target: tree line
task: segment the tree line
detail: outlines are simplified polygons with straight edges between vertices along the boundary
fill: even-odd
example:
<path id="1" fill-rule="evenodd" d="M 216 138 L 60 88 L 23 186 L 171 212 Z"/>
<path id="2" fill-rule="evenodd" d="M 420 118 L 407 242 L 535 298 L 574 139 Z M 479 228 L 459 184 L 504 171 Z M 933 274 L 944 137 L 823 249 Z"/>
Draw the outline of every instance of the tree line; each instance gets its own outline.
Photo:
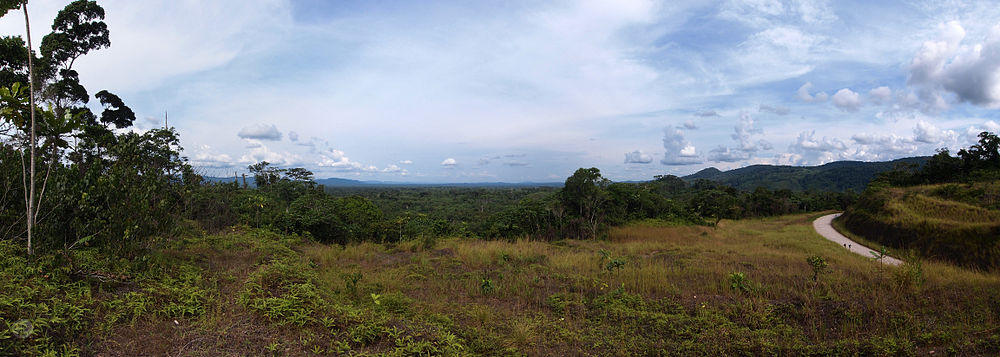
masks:
<path id="1" fill-rule="evenodd" d="M 852 199 L 852 194 L 758 189 L 748 192 L 705 180 L 689 184 L 674 176 L 661 176 L 643 183 L 615 183 L 603 177 L 597 168 L 582 168 L 566 179 L 564 188 L 474 189 L 460 194 L 469 198 L 470 205 L 438 205 L 455 192 L 435 188 L 416 193 L 425 204 L 393 206 L 388 199 L 394 195 L 385 192 L 367 197 L 357 194 L 330 196 L 305 168 L 279 168 L 264 161 L 247 167 L 254 177 L 255 189 L 239 183 L 204 183 L 181 154 L 178 133 L 171 128 L 144 131 L 129 130 L 136 116 L 120 97 L 104 89 L 91 96 L 73 66 L 78 58 L 111 45 L 104 9 L 94 1 L 76 0 L 59 12 L 51 24 L 52 32 L 42 37 L 40 51 L 32 51 L 30 36 L 0 36 L 0 208 L 0 240 L 23 240 L 29 255 L 34 249 L 53 250 L 97 247 L 119 256 L 139 256 L 159 237 L 169 235 L 192 222 L 207 230 L 219 230 L 241 224 L 309 235 L 322 242 L 394 241 L 443 236 L 511 239 L 521 237 L 549 240 L 567 238 L 601 238 L 609 227 L 637 220 L 651 219 L 676 224 L 716 224 L 719 220 L 765 216 L 842 207 Z M 4 0 L 0 2 L 0 16 L 19 10 L 29 19 L 25 0 Z M 104 109 L 95 114 L 87 105 L 95 98 Z M 450 207 L 447 211 L 421 209 L 436 205 Z"/>

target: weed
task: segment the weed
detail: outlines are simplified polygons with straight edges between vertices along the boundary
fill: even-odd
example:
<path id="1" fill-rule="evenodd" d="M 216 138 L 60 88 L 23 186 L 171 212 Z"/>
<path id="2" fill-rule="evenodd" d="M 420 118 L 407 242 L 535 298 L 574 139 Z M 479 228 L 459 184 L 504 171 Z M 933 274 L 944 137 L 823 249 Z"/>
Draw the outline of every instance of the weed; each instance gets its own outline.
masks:
<path id="1" fill-rule="evenodd" d="M 745 274 L 741 272 L 733 272 L 728 275 L 730 289 L 736 292 L 741 293 L 749 293 L 751 289 L 750 283 Z"/>
<path id="2" fill-rule="evenodd" d="M 357 296 L 357 287 L 358 283 L 363 277 L 362 273 L 358 272 L 354 272 L 342 275 L 345 282 L 345 289 L 349 292 L 351 296 Z"/>
<path id="3" fill-rule="evenodd" d="M 496 287 L 493 283 L 491 279 L 485 274 L 481 279 L 479 288 L 482 295 L 488 295 L 493 293 L 496 291 Z"/>
<path id="4" fill-rule="evenodd" d="M 824 258 L 818 255 L 807 257 L 806 261 L 811 267 L 814 273 L 813 278 L 814 282 L 818 281 L 818 277 L 820 274 L 828 272 L 828 264 Z"/>
<path id="5" fill-rule="evenodd" d="M 610 273 L 614 272 L 616 270 L 620 271 L 626 263 L 624 259 L 612 257 L 608 251 L 602 249 L 598 252 L 601 255 L 600 260 L 600 264 L 603 265 L 603 269 Z"/>

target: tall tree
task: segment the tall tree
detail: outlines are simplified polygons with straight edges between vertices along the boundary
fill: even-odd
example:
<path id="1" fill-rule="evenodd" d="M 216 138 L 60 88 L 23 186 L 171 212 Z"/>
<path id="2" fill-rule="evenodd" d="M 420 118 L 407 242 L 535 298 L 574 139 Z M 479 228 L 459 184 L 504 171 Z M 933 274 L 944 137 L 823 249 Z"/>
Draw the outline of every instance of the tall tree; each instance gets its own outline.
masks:
<path id="1" fill-rule="evenodd" d="M 595 168 L 586 169 L 580 168 L 571 176 L 565 182 L 561 195 L 562 202 L 570 213 L 576 215 L 586 221 L 592 238 L 596 238 L 601 222 L 603 205 L 608 198 L 606 189 L 610 181 L 602 177 L 599 169 Z"/>

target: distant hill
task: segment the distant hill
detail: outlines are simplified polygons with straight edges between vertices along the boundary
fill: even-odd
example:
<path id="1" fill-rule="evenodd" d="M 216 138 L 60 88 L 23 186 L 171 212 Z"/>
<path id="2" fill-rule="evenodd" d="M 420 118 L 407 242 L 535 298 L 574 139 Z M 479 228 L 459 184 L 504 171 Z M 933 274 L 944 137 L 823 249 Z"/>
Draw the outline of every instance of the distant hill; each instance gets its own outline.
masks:
<path id="1" fill-rule="evenodd" d="M 819 166 L 804 167 L 796 166 L 754 165 L 727 171 L 721 171 L 713 167 L 702 170 L 694 174 L 682 177 L 682 179 L 690 183 L 700 179 L 715 181 L 743 190 L 752 190 L 758 187 L 764 187 L 772 190 L 785 189 L 796 191 L 816 190 L 841 192 L 850 189 L 856 191 L 863 191 L 868 183 L 880 173 L 893 169 L 897 163 L 911 163 L 921 165 L 927 161 L 930 157 L 913 157 L 884 162 L 839 161 Z"/>

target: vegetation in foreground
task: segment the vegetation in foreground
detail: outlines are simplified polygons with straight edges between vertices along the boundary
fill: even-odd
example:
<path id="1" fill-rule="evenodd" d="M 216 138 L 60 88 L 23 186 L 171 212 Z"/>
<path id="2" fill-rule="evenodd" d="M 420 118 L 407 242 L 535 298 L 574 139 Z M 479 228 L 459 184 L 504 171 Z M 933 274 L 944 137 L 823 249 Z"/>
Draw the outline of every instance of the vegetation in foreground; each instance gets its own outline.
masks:
<path id="1" fill-rule="evenodd" d="M 4 322 L 0 346 L 2 355 L 220 355 L 271 354 L 282 355 L 913 355 L 994 355 L 1000 351 L 1000 277 L 959 269 L 940 263 L 912 261 L 896 269 L 850 253 L 814 234 L 810 222 L 818 215 L 800 215 L 760 220 L 722 221 L 718 227 L 632 225 L 611 230 L 609 241 L 578 240 L 505 242 L 451 238 L 429 243 L 416 240 L 392 244 L 356 243 L 344 246 L 318 244 L 301 237 L 245 227 L 208 235 L 193 229 L 159 241 L 152 253 L 142 260 L 116 259 L 85 249 L 24 259 L 19 247 L 3 241 L 0 276 L 0 314 Z M 68 268 L 56 264 L 58 260 L 72 261 Z"/>

